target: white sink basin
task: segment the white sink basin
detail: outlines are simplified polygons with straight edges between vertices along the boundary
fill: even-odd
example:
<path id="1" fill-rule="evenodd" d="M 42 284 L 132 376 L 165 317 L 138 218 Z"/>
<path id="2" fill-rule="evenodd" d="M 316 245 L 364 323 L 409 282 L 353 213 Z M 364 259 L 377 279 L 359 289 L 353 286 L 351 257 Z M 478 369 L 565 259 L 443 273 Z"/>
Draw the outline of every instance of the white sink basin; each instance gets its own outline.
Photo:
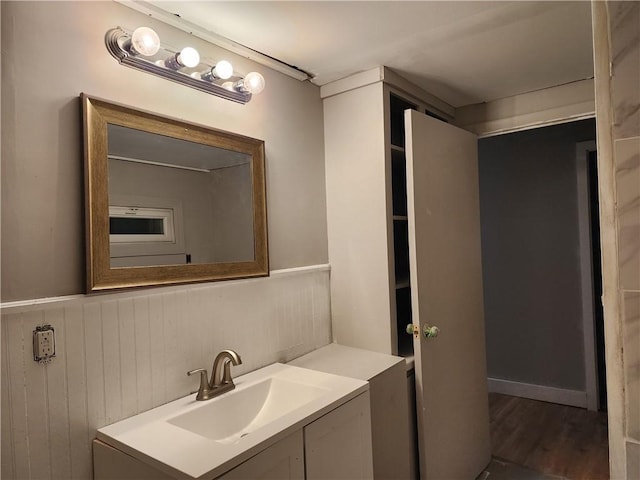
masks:
<path id="1" fill-rule="evenodd" d="M 244 461 L 275 442 L 367 390 L 367 382 L 283 364 L 274 364 L 235 379 L 236 389 L 210 400 L 196 402 L 194 394 L 97 430 L 98 439 L 176 478 L 214 478 Z"/>
<path id="2" fill-rule="evenodd" d="M 202 407 L 166 420 L 170 423 L 184 429 L 220 443 L 235 443 L 258 429 L 299 408 L 327 393 L 328 389 L 271 377 L 221 396 L 218 401 L 205 402 Z"/>

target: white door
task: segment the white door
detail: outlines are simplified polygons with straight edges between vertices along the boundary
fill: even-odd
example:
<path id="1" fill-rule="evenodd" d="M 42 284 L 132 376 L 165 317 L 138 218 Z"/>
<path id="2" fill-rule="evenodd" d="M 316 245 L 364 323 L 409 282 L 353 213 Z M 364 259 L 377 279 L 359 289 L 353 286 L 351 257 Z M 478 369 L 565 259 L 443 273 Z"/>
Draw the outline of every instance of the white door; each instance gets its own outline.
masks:
<path id="1" fill-rule="evenodd" d="M 414 341 L 417 412 L 421 478 L 431 480 L 473 480 L 490 461 L 490 444 L 483 307 L 477 153 L 477 139 L 475 135 L 415 111 L 406 111 L 405 116 L 409 230 L 410 270 L 413 324 L 419 326 L 420 334 Z M 425 338 L 424 329 L 436 325 L 439 331 L 436 337 Z"/>

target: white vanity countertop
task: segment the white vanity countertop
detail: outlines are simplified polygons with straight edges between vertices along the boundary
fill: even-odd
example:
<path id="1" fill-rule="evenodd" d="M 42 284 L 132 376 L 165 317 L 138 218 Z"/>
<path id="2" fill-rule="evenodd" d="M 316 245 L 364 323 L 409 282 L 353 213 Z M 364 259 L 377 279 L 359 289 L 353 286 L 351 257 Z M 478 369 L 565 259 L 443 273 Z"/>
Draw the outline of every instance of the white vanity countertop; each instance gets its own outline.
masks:
<path id="1" fill-rule="evenodd" d="M 326 346 L 309 353 L 290 362 L 287 364 L 297 366 L 368 381 L 397 364 L 405 362 L 405 358 L 332 343 Z"/>
<path id="2" fill-rule="evenodd" d="M 209 479 L 217 477 L 290 434 L 367 390 L 370 385 L 365 381 L 277 363 L 239 377 L 235 379 L 236 389 L 211 400 L 197 402 L 193 394 L 108 426 L 101 428 L 97 431 L 97 439 L 178 479 Z M 196 410 L 242 390 L 253 386 L 267 378 L 307 385 L 312 388 L 321 389 L 322 393 L 312 399 L 294 407 L 284 415 L 261 426 L 251 433 L 231 442 L 221 442 L 198 434 L 171 423 L 176 417 Z"/>

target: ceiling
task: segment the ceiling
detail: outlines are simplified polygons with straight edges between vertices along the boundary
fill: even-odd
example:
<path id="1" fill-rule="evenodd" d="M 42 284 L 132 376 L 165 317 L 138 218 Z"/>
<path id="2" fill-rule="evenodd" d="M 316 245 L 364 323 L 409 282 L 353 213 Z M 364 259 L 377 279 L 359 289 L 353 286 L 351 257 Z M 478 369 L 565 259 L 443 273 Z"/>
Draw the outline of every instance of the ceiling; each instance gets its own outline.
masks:
<path id="1" fill-rule="evenodd" d="M 184 167 L 204 171 L 208 171 L 247 164 L 250 162 L 250 156 L 246 153 L 238 152 L 222 148 L 145 131 L 109 123 L 107 127 L 108 149 L 110 159 L 131 161 L 135 162 L 167 166 Z"/>
<path id="2" fill-rule="evenodd" d="M 289 1 L 285 2 L 257 1 L 212 2 L 208 1 L 150 1 L 153 6 L 180 16 L 180 21 L 191 23 L 312 74 L 314 84 L 321 85 L 381 65 L 389 67 L 419 86 L 455 107 L 491 100 L 593 77 L 590 5 L 588 1 L 551 2 L 527 1 L 408 1 Z"/>

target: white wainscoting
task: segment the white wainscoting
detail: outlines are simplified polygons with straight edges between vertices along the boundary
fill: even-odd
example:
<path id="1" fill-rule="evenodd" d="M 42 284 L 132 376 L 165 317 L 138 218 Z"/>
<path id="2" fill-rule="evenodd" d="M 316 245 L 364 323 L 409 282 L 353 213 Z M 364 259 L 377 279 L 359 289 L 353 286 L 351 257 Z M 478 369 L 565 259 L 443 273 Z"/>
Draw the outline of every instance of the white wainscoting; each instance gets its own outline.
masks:
<path id="1" fill-rule="evenodd" d="M 488 391 L 498 393 L 549 402 L 583 408 L 587 408 L 587 393 L 583 391 L 564 389 L 541 385 L 510 381 L 501 379 L 492 378 L 488 378 Z"/>
<path id="2" fill-rule="evenodd" d="M 329 266 L 321 265 L 273 272 L 265 278 L 87 296 L 82 295 L 3 304 L 1 317 L 2 397 L 1 477 L 7 479 L 92 479 L 91 441 L 97 428 L 184 396 L 197 389 L 198 379 L 185 375 L 188 370 L 201 367 L 210 370 L 215 353 L 230 347 L 241 355 L 244 364 L 233 368 L 234 377 L 277 361 L 286 362 L 331 342 Z M 56 356 L 50 364 L 40 365 L 32 359 L 32 330 L 43 323 L 55 327 Z"/>

